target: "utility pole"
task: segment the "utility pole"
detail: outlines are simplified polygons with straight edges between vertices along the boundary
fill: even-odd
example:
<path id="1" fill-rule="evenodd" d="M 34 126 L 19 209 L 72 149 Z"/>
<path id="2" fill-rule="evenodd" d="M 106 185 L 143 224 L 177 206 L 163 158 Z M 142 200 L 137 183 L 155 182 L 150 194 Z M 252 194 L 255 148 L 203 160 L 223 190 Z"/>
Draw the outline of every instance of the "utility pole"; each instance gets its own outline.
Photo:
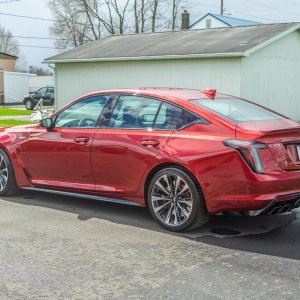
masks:
<path id="1" fill-rule="evenodd" d="M 224 13 L 224 0 L 221 0 L 221 15 L 225 14 Z"/>

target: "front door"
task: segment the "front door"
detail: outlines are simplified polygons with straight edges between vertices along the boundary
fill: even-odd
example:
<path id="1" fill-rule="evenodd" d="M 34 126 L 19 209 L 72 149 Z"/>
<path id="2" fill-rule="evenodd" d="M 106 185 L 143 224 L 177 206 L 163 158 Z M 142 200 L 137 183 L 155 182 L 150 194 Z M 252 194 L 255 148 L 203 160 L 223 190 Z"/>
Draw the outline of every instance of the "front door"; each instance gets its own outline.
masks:
<path id="1" fill-rule="evenodd" d="M 60 188 L 80 190 L 94 190 L 94 182 L 91 167 L 90 152 L 94 135 L 99 125 L 99 117 L 108 100 L 109 96 L 92 96 L 79 101 L 71 105 L 57 115 L 54 119 L 54 126 L 51 130 L 42 127 L 38 128 L 31 132 L 27 146 L 28 168 L 32 184 Z"/>
<path id="2" fill-rule="evenodd" d="M 160 100 L 151 98 L 131 95 L 123 95 L 118 100 L 115 106 L 110 119 L 106 125 L 106 128 L 97 129 L 92 146 L 91 159 L 96 191 L 100 192 L 115 193 L 133 193 L 138 190 L 145 171 L 153 162 L 155 158 L 163 148 L 176 126 L 181 110 L 175 106 L 164 103 Z M 176 118 L 176 123 L 172 122 Z"/>
<path id="3" fill-rule="evenodd" d="M 46 95 L 47 89 L 47 87 L 42 87 L 44 88 L 41 88 L 35 92 L 34 97 L 34 99 L 36 103 L 42 99 L 44 100 Z"/>

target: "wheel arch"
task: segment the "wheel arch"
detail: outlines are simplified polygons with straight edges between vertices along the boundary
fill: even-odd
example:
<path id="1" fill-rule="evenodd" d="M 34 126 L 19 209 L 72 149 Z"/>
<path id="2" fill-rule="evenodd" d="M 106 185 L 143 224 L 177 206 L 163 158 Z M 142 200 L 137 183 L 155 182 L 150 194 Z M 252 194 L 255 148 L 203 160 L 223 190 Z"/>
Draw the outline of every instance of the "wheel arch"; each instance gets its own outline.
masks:
<path id="1" fill-rule="evenodd" d="M 157 165 L 153 168 L 151 169 L 146 178 L 144 185 L 144 190 L 145 204 L 147 208 L 148 206 L 148 201 L 146 200 L 147 198 L 149 185 L 152 179 L 155 175 L 156 173 L 165 168 L 176 168 L 181 170 L 187 173 L 191 178 L 194 182 L 196 186 L 202 194 L 204 201 L 205 201 L 202 188 L 200 183 L 199 181 L 191 171 L 186 167 L 180 164 L 172 162 L 165 162 Z"/>
<path id="2" fill-rule="evenodd" d="M 0 142 L 0 150 L 3 150 L 9 158 L 11 160 L 12 160 L 11 157 L 10 153 L 6 147 L 5 147 L 3 143 Z"/>

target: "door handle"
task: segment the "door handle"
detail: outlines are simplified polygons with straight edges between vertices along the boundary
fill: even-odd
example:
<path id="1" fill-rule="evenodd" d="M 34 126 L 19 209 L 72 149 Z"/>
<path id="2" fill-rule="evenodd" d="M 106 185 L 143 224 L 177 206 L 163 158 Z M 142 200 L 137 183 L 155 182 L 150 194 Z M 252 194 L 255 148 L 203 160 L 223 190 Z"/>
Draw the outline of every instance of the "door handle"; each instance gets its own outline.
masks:
<path id="1" fill-rule="evenodd" d="M 88 137 L 75 137 L 74 140 L 76 143 L 84 143 L 82 144 L 89 143 L 87 142 L 91 139 Z"/>
<path id="2" fill-rule="evenodd" d="M 157 140 L 142 140 L 140 144 L 145 147 L 156 147 L 161 143 Z"/>

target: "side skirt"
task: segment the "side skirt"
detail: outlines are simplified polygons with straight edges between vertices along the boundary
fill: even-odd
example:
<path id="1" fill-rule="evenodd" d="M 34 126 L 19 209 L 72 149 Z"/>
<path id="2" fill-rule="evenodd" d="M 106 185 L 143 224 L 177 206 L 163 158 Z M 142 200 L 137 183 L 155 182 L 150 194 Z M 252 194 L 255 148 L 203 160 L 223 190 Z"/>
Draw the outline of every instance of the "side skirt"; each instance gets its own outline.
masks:
<path id="1" fill-rule="evenodd" d="M 60 191 L 48 189 L 36 188 L 25 187 L 20 189 L 24 190 L 49 193 L 66 196 L 70 196 L 74 197 L 87 199 L 100 201 L 113 203 L 129 205 L 134 206 L 141 206 L 133 201 L 125 200 L 110 198 L 102 197 L 98 196 L 90 195 L 83 194 L 70 192 Z"/>

